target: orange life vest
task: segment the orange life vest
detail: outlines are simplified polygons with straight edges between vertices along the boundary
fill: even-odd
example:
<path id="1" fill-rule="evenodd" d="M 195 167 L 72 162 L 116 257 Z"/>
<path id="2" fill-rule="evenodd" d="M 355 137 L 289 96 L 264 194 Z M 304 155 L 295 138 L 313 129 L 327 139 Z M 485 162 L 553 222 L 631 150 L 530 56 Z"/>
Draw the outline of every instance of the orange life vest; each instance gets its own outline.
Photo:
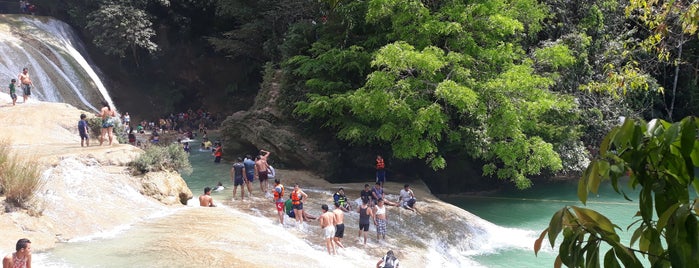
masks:
<path id="1" fill-rule="evenodd" d="M 281 193 L 277 192 L 275 188 L 274 194 L 274 197 L 275 201 L 281 199 L 283 197 L 284 193 L 284 186 L 281 184 L 278 185 L 281 187 Z"/>
<path id="2" fill-rule="evenodd" d="M 377 159 L 376 162 L 376 169 L 384 169 L 385 167 L 384 160 L 382 159 Z"/>
<path id="3" fill-rule="evenodd" d="M 299 195 L 296 190 L 293 190 L 291 196 L 293 206 L 294 205 L 299 205 L 301 200 L 300 196 Z"/>

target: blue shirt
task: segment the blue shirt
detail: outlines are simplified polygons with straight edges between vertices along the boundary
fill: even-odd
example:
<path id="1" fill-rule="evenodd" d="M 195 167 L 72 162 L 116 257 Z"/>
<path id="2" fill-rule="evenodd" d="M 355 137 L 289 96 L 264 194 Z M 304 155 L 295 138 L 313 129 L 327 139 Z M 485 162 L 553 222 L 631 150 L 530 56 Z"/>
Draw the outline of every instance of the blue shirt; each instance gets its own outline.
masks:
<path id="1" fill-rule="evenodd" d="M 245 168 L 247 174 L 254 174 L 254 169 L 255 163 L 252 159 L 246 158 L 245 159 L 243 162 L 243 164 Z"/>
<path id="2" fill-rule="evenodd" d="M 85 131 L 88 125 L 86 120 L 80 120 L 78 124 L 79 133 L 82 134 L 86 134 L 86 132 Z"/>

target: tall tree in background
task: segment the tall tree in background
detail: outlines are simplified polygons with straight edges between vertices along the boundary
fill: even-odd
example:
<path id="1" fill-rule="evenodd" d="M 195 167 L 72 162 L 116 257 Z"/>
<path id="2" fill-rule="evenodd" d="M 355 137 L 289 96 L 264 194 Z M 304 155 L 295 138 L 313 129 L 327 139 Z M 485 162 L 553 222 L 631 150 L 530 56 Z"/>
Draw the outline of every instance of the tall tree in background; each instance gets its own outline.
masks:
<path id="1" fill-rule="evenodd" d="M 152 24 L 150 20 L 150 16 L 144 11 L 131 6 L 119 4 L 109 4 L 100 6 L 100 8 L 87 16 L 87 29 L 93 34 L 93 43 L 98 47 L 104 50 L 106 54 L 118 56 L 122 58 L 126 56 L 126 51 L 130 51 L 134 61 L 138 65 L 137 49 L 143 49 L 151 54 L 158 50 L 158 46 L 151 40 L 155 35 L 155 31 L 151 28 Z"/>
<path id="2" fill-rule="evenodd" d="M 528 177 L 546 170 L 559 170 L 562 166 L 561 160 L 550 141 L 576 140 L 580 133 L 573 122 L 577 116 L 572 98 L 549 91 L 557 69 L 571 65 L 575 61 L 566 45 L 557 44 L 537 49 L 529 56 L 521 45 L 522 37 L 534 34 L 541 29 L 541 21 L 547 16 L 546 7 L 530 0 L 512 1 L 493 0 L 476 3 L 464 3 L 460 1 L 446 1 L 428 6 L 419 1 L 397 1 L 367 0 L 366 23 L 383 30 L 367 40 L 385 40 L 389 41 L 372 52 L 371 71 L 360 87 L 342 90 L 337 87 L 318 87 L 309 93 L 308 100 L 299 103 L 296 111 L 300 115 L 319 121 L 337 130 L 337 136 L 356 144 L 389 143 L 394 156 L 403 159 L 421 158 L 434 169 L 444 168 L 447 163 L 442 154 L 465 150 L 470 156 L 487 162 L 483 169 L 484 174 L 510 180 L 522 189 L 531 185 Z M 351 46 L 343 49 L 332 48 L 332 54 L 319 53 L 291 58 L 288 63 L 293 66 L 295 74 L 306 77 L 308 86 L 314 86 L 320 76 L 318 66 L 347 66 L 346 58 L 338 55 L 359 55 L 364 47 Z M 547 66 L 549 73 L 536 73 L 536 65 Z M 310 52 L 322 47 L 319 43 Z"/>

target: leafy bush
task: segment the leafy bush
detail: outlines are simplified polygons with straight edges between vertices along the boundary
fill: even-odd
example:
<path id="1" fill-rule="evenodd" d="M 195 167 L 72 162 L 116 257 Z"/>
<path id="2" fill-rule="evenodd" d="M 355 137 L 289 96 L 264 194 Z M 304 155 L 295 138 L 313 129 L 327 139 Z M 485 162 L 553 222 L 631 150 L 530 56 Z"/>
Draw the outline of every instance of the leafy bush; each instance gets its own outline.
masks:
<path id="1" fill-rule="evenodd" d="M 145 152 L 130 164 L 136 173 L 145 173 L 153 171 L 178 171 L 189 175 L 192 171 L 191 165 L 188 158 L 188 155 L 179 144 L 173 143 L 166 146 L 152 145 L 148 145 L 144 148 Z"/>
<path id="2" fill-rule="evenodd" d="M 87 119 L 92 138 L 98 140 L 101 134 L 102 125 L 102 121 L 100 117 L 94 117 Z M 119 143 L 123 144 L 128 143 L 128 140 L 121 121 L 117 118 L 115 118 L 115 125 L 113 128 L 113 136 Z M 109 142 L 108 141 L 105 136 L 105 141 Z"/>
<path id="3" fill-rule="evenodd" d="M 41 185 L 40 175 L 41 171 L 38 164 L 34 161 L 21 158 L 11 153 L 11 149 L 7 142 L 0 142 L 0 191 L 6 198 L 6 202 L 14 205 L 18 207 L 27 208 L 28 204 L 35 192 Z"/>

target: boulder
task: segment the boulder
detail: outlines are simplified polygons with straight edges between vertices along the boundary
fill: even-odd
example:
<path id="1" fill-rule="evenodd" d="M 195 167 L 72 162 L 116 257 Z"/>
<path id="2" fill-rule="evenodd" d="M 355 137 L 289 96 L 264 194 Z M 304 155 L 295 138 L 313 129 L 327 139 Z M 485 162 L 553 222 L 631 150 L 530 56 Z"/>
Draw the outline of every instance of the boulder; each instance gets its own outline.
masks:
<path id="1" fill-rule="evenodd" d="M 149 172 L 144 175 L 141 180 L 141 193 L 144 195 L 149 196 L 167 205 L 181 204 L 186 205 L 189 199 L 193 198 L 193 194 L 180 174 L 175 172 L 160 171 L 158 172 Z"/>
<path id="2" fill-rule="evenodd" d="M 321 147 L 317 141 L 301 134 L 301 130 L 293 124 L 296 120 L 288 114 L 283 113 L 282 108 L 278 106 L 278 98 L 280 94 L 279 85 L 275 82 L 280 79 L 281 71 L 276 71 L 272 79 L 264 83 L 255 99 L 253 106 L 248 111 L 238 111 L 224 120 L 221 133 L 223 140 L 224 151 L 234 160 L 234 157 L 256 152 L 260 149 L 264 149 L 272 153 L 273 163 L 281 167 L 296 169 L 310 169 L 323 174 L 333 170 L 334 161 L 328 161 L 332 156 L 331 152 L 320 150 Z"/>

